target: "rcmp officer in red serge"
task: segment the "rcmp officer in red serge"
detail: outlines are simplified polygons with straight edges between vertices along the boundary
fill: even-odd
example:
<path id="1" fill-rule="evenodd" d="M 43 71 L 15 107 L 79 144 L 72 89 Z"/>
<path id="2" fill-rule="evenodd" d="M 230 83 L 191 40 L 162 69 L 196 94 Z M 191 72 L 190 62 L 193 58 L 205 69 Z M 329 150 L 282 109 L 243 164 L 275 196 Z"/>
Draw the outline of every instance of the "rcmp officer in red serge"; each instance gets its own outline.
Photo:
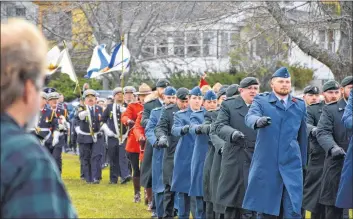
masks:
<path id="1" fill-rule="evenodd" d="M 258 212 L 259 216 L 263 218 L 274 218 L 279 215 L 282 207 L 283 218 L 301 218 L 301 210 L 303 195 L 303 170 L 305 166 L 307 157 L 307 147 L 308 141 L 307 136 L 306 113 L 306 108 L 304 100 L 292 97 L 289 93 L 291 89 L 291 81 L 290 74 L 286 68 L 282 67 L 275 72 L 272 76 L 271 82 L 272 92 L 260 94 L 256 96 L 245 118 L 246 126 L 258 130 L 254 152 L 248 179 L 248 184 L 243 203 L 243 208 Z"/>
<path id="2" fill-rule="evenodd" d="M 103 115 L 102 108 L 96 104 L 96 93 L 93 89 L 84 90 L 83 97 L 85 101 L 85 106 L 80 106 L 78 112 L 77 116 L 79 121 L 79 125 L 75 128 L 78 135 L 77 141 L 82 149 L 83 156 L 82 154 L 83 169 L 84 177 L 87 183 L 99 184 L 101 175 L 101 165 L 102 151 L 100 147 L 103 147 L 104 140 L 101 132 L 100 131 L 101 127 L 100 123 Z"/>
<path id="3" fill-rule="evenodd" d="M 58 144 L 53 145 L 53 147 L 49 149 L 51 153 L 56 161 L 58 165 L 59 170 L 62 171 L 62 150 L 66 143 L 65 136 L 66 138 L 65 133 L 67 133 L 68 127 L 70 127 L 69 123 L 67 121 L 67 110 L 60 107 L 58 107 L 57 102 L 60 96 L 58 95 L 60 94 L 55 91 L 51 92 L 49 92 L 53 90 L 48 90 L 47 99 L 49 106 L 54 113 L 54 115 L 56 118 L 58 122 L 58 130 L 53 132 L 53 141 L 57 141 L 58 138 Z"/>
<path id="4" fill-rule="evenodd" d="M 121 182 L 124 182 L 130 175 L 127 164 L 125 149 L 126 140 L 127 136 L 127 131 L 126 126 L 122 125 L 121 120 L 121 114 L 127 109 L 122 105 L 116 102 L 108 105 L 103 114 L 102 121 L 104 123 L 101 128 L 104 132 L 108 139 L 108 153 L 110 165 L 110 184 L 117 184 L 119 174 L 121 178 Z M 113 90 L 113 98 L 118 98 L 115 96 L 124 91 L 121 87 L 118 87 Z"/>

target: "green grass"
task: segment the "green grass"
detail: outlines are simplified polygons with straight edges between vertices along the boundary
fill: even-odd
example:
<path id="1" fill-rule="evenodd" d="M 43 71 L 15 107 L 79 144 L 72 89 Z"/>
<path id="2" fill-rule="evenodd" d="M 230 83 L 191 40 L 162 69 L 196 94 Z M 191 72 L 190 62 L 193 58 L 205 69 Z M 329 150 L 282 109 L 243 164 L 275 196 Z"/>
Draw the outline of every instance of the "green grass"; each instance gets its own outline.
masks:
<path id="1" fill-rule="evenodd" d="M 105 168 L 103 171 L 103 179 L 100 184 L 88 184 L 80 179 L 80 165 L 78 156 L 69 154 L 63 154 L 63 172 L 62 177 L 72 201 L 77 211 L 80 218 L 151 218 L 151 213 L 146 210 L 148 208 L 142 203 L 133 203 L 133 188 L 132 181 L 124 185 L 119 184 L 109 185 L 109 168 Z M 141 196 L 143 200 L 143 188 L 141 188 Z"/>

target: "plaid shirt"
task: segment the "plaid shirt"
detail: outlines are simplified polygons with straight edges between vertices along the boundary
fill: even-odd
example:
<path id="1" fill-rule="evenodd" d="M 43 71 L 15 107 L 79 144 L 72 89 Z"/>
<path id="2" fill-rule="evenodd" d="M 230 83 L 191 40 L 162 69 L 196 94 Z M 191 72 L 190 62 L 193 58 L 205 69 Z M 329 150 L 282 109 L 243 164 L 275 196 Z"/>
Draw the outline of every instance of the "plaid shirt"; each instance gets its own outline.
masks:
<path id="1" fill-rule="evenodd" d="M 39 143 L 35 137 L 30 134 L 26 134 L 22 128 L 8 115 L 1 115 L 1 212 L 1 218 L 77 218 L 76 212 L 69 198 L 57 168 L 54 162 L 48 153 Z"/>

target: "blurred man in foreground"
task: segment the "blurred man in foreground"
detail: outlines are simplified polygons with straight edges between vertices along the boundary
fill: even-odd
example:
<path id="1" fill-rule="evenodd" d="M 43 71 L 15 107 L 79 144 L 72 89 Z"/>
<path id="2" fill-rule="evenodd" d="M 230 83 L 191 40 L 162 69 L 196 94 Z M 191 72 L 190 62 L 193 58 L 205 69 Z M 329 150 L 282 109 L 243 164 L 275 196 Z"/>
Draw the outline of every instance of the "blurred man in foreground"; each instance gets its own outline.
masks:
<path id="1" fill-rule="evenodd" d="M 76 218 L 77 215 L 68 196 L 54 161 L 35 137 L 25 132 L 27 126 L 33 127 L 36 120 L 35 115 L 39 112 L 40 93 L 43 86 L 45 75 L 45 64 L 47 49 L 47 43 L 43 35 L 30 23 L 16 19 L 9 19 L 7 23 L 1 25 L 1 123 L 1 218 Z"/>

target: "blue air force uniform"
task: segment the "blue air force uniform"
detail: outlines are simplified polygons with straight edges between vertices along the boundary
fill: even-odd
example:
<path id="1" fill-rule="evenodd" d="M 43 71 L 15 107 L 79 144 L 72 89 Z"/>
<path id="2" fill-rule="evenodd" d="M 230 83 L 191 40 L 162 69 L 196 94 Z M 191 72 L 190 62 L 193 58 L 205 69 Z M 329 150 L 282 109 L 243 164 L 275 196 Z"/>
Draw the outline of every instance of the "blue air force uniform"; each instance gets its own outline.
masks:
<path id="1" fill-rule="evenodd" d="M 269 117 L 273 120 L 270 125 L 258 129 L 254 152 L 249 174 L 248 184 L 243 203 L 243 208 L 261 213 L 279 216 L 281 205 L 283 205 L 283 214 L 284 218 L 300 218 L 303 194 L 303 169 L 306 164 L 307 154 L 307 146 L 308 142 L 306 128 L 306 108 L 303 100 L 288 95 L 288 98 L 282 103 L 273 92 L 256 95 L 254 100 L 245 118 L 246 125 L 251 128 L 257 129 L 257 120 L 263 117 Z M 273 77 L 289 78 L 289 74 L 286 68 L 281 68 L 274 73 Z"/>
<path id="2" fill-rule="evenodd" d="M 163 107 L 159 107 L 151 111 L 150 117 L 146 126 L 145 133 L 147 139 L 153 147 L 152 164 L 152 190 L 156 206 L 156 213 L 159 218 L 163 217 L 163 198 L 164 186 L 162 178 L 162 166 L 164 150 L 161 148 L 156 147 L 157 140 L 155 135 L 154 130 L 159 120 L 161 113 Z"/>
<path id="3" fill-rule="evenodd" d="M 104 140 L 101 131 L 100 133 L 101 123 L 101 118 L 103 114 L 102 108 L 98 105 L 90 106 L 80 106 L 77 116 L 79 120 L 79 126 L 75 129 L 78 134 L 77 141 L 82 149 L 82 153 L 83 171 L 84 177 L 87 183 L 99 183 L 101 176 L 101 164 L 102 152 L 101 147 L 103 147 Z M 90 95 L 96 96 L 96 91 L 89 89 L 84 92 L 84 97 Z M 88 119 L 91 118 L 91 121 Z"/>

